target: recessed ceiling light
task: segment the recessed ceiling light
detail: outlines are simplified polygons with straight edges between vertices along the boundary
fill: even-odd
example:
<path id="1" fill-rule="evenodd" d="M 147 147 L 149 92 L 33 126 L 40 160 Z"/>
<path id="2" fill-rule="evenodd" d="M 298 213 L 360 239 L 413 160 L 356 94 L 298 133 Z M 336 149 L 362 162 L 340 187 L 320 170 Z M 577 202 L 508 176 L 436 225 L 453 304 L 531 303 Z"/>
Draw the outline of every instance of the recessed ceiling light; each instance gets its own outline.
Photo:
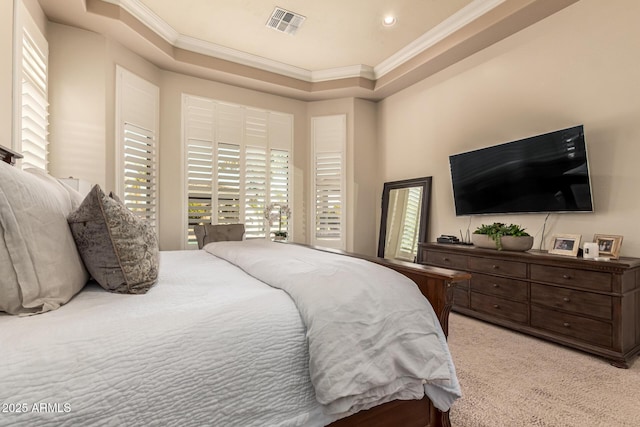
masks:
<path id="1" fill-rule="evenodd" d="M 388 15 L 384 17 L 383 21 L 383 25 L 386 26 L 392 26 L 396 23 L 396 19 L 395 17 L 391 15 Z"/>

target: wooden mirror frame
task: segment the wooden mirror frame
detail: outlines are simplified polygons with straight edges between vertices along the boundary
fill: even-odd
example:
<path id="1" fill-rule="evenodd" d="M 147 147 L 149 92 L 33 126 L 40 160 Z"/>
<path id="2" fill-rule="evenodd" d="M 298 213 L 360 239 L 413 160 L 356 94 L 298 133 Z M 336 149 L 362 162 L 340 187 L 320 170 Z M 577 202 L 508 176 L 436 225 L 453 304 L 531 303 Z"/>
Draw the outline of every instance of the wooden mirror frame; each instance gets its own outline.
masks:
<path id="1" fill-rule="evenodd" d="M 385 245 L 387 234 L 387 224 L 389 203 L 390 191 L 394 189 L 399 189 L 417 187 L 421 187 L 423 191 L 421 206 L 421 212 L 418 236 L 419 243 L 426 242 L 428 233 L 428 222 L 431 193 L 431 189 L 432 177 L 422 177 L 413 179 L 389 182 L 384 183 L 382 198 L 382 207 L 378 249 L 377 257 L 384 258 Z"/>

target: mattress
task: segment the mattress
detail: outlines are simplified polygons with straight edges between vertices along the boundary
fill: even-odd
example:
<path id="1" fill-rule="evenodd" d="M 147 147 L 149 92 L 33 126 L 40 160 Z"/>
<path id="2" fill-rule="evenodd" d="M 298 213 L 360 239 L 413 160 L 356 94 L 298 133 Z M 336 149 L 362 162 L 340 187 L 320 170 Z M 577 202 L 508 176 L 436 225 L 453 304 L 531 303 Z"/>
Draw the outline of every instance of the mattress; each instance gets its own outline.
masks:
<path id="1" fill-rule="evenodd" d="M 159 282 L 145 295 L 124 295 L 109 293 L 91 283 L 69 303 L 54 311 L 32 317 L 0 316 L 0 425 L 23 426 L 95 425 L 100 426 L 174 425 L 189 426 L 323 426 L 334 420 L 318 405 L 309 376 L 309 357 L 304 327 L 297 309 L 288 295 L 249 276 L 236 267 L 203 251 L 161 252 Z"/>

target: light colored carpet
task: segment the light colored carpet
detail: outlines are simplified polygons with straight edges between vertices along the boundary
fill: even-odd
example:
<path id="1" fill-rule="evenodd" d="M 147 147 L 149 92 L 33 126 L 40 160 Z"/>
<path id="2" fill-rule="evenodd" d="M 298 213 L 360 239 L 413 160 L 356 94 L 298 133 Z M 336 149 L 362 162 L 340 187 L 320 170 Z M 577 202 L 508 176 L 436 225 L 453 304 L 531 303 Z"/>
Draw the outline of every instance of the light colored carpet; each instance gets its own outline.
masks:
<path id="1" fill-rule="evenodd" d="M 463 392 L 463 398 L 455 402 L 451 410 L 450 416 L 453 427 L 499 427 L 503 426 L 580 427 L 635 427 L 640 426 L 640 360 L 634 360 L 630 370 L 615 368 L 603 359 L 457 314 L 452 312 L 449 325 L 449 344 Z"/>

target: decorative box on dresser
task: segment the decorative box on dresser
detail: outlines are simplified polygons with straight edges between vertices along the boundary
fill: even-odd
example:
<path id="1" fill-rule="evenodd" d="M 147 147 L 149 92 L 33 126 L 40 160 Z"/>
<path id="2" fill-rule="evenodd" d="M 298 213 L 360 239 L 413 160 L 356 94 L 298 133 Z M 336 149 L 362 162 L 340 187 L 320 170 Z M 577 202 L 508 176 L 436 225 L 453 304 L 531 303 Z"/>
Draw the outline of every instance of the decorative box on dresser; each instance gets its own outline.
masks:
<path id="1" fill-rule="evenodd" d="M 512 252 L 478 248 L 464 245 L 429 243 L 420 245 L 420 259 L 423 264 L 470 272 L 472 278 L 455 284 L 453 310 L 463 314 L 604 357 L 614 366 L 628 368 L 631 360 L 640 350 L 640 258 L 622 258 L 610 261 L 599 261 L 549 254 L 545 251 Z"/>

